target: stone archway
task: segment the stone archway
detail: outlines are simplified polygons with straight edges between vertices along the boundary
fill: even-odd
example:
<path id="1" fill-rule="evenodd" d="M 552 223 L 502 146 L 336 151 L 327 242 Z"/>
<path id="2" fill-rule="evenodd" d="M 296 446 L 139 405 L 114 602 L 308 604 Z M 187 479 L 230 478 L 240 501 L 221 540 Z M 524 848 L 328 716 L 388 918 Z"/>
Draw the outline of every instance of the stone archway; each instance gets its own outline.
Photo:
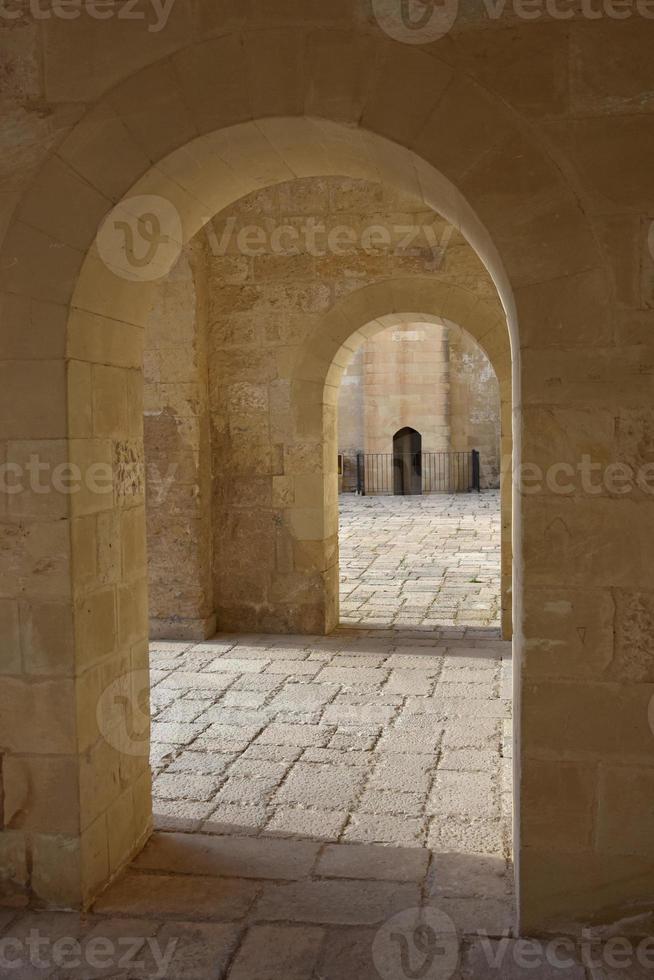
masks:
<path id="1" fill-rule="evenodd" d="M 129 206 L 135 197 L 162 198 L 174 205 L 183 242 L 218 208 L 255 187 L 305 174 L 362 175 L 412 188 L 461 230 L 488 266 L 506 311 L 513 349 L 514 403 L 517 458 L 544 459 L 539 429 L 553 397 L 543 372 L 556 376 L 558 422 L 594 397 L 576 391 L 575 378 L 593 369 L 582 354 L 560 346 L 560 333 L 579 329 L 578 289 L 561 289 L 556 280 L 595 283 L 603 265 L 578 198 L 520 120 L 473 82 L 429 53 L 397 47 L 366 31 L 322 32 L 307 41 L 321 56 L 309 59 L 307 75 L 293 67 L 272 86 L 265 66 L 279 65 L 280 43 L 293 50 L 301 35 L 262 27 L 248 36 L 245 74 L 240 38 L 233 34 L 186 48 L 166 60 L 124 80 L 94 107 L 51 156 L 20 203 L 3 244 L 1 285 L 6 295 L 5 429 L 14 459 L 44 440 L 52 462 L 74 465 L 84 475 L 99 462 L 112 472 L 111 486 L 63 500 L 24 495 L 20 534 L 10 534 L 11 584 L 7 587 L 13 671 L 2 679 L 7 705 L 3 730 L 5 795 L 20 797 L 26 772 L 30 788 L 18 825 L 3 834 L 16 853 L 14 881 L 28 884 L 43 901 L 83 905 L 138 850 L 149 831 L 149 778 L 146 760 L 111 748 L 99 729 L 97 706 L 108 684 L 145 667 L 147 630 L 142 482 L 139 476 L 141 333 L 149 293 L 143 282 L 120 278 L 100 260 L 96 231 L 113 203 L 130 193 L 121 218 L 128 225 L 140 216 Z M 579 914 L 651 895 L 639 857 L 603 833 L 576 847 L 541 824 L 543 785 L 554 813 L 559 803 L 571 822 L 588 815 L 597 791 L 611 814 L 619 810 L 614 781 L 597 771 L 608 750 L 596 728 L 569 729 L 552 716 L 552 705 L 573 705 L 578 718 L 593 716 L 599 699 L 605 710 L 604 728 L 621 731 L 640 763 L 647 733 L 644 686 L 626 685 L 615 698 L 616 677 L 597 687 L 577 638 L 613 576 L 614 561 L 590 568 L 582 560 L 585 599 L 570 599 L 561 629 L 569 658 L 562 678 L 533 652 L 548 642 L 542 614 L 547 597 L 561 594 L 560 559 L 552 560 L 553 539 L 573 562 L 584 552 L 596 523 L 581 506 L 546 493 L 514 507 L 516 635 L 519 659 L 531 650 L 521 688 L 520 906 L 523 925 L 534 929 L 553 916 Z M 47 803 L 53 768 L 69 791 L 59 808 Z M 319 381 L 321 342 L 305 364 L 316 365 L 299 381 Z M 559 775 L 562 759 L 579 791 L 572 799 Z M 457 143 L 442 141 L 440 129 L 458 119 Z M 124 718 L 110 710 L 100 728 L 120 730 Z M 305 525 L 313 541 L 317 532 L 307 508 Z M 35 657 L 47 665 L 46 675 L 29 667 Z M 565 578 L 564 597 L 579 579 L 573 575 Z M 34 635 L 48 635 L 35 653 Z M 69 856 L 62 874 L 61 850 Z"/>
<path id="2" fill-rule="evenodd" d="M 316 526 L 324 529 L 324 556 L 327 584 L 328 630 L 337 624 L 337 532 L 338 526 L 336 413 L 342 375 L 355 352 L 369 338 L 393 325 L 404 322 L 437 322 L 442 318 L 462 325 L 487 355 L 498 379 L 500 393 L 501 457 L 508 462 L 513 455 L 512 412 L 512 368 L 509 336 L 504 310 L 498 301 L 485 300 L 463 287 L 442 282 L 435 276 L 414 276 L 389 280 L 364 287 L 347 295 L 326 314 L 315 330 L 293 375 L 293 400 L 298 418 L 303 418 L 303 437 L 308 444 L 323 446 L 324 487 L 313 503 Z M 502 557 L 501 580 L 503 636 L 508 639 L 512 637 L 513 597 L 512 482 L 505 471 L 501 484 L 502 530 Z"/>

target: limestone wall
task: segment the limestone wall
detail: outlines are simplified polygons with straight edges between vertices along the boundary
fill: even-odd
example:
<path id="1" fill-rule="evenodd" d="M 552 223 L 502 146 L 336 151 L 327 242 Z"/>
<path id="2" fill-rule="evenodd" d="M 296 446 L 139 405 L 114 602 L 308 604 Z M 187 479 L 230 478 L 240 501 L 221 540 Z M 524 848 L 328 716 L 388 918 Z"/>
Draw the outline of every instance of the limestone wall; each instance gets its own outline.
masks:
<path id="1" fill-rule="evenodd" d="M 365 345 L 363 354 L 364 364 L 363 386 L 364 436 L 363 450 L 367 453 L 393 453 L 393 434 L 405 427 L 415 428 L 421 434 L 423 452 L 445 451 L 450 447 L 449 400 L 449 369 L 445 328 L 439 325 L 407 322 L 380 332 Z"/>
<path id="2" fill-rule="evenodd" d="M 463 282 L 474 296 L 492 296 L 492 283 L 471 250 L 417 199 L 367 181 L 341 178 L 310 178 L 291 182 L 251 194 L 216 217 L 204 233 L 208 258 L 208 369 L 213 483 L 213 579 L 218 626 L 225 629 L 272 630 L 322 630 L 326 614 L 321 597 L 325 575 L 337 576 L 335 531 L 328 538 L 316 569 L 313 542 L 299 540 L 288 505 L 301 504 L 323 467 L 323 447 L 304 442 L 303 430 L 311 418 L 298 418 L 292 413 L 290 382 L 283 378 L 322 316 L 343 296 L 394 275 L 434 275 L 444 282 Z M 400 407 L 384 394 L 390 377 L 397 379 L 413 358 L 412 345 L 395 341 L 390 334 L 386 375 L 370 383 L 368 401 L 351 416 L 347 438 L 357 447 L 371 412 L 393 424 Z M 447 368 L 441 336 L 434 340 L 434 361 L 423 381 L 428 386 L 440 380 Z M 447 444 L 446 424 L 435 423 L 430 410 L 422 417 L 430 446 Z M 352 370 L 365 366 L 366 351 L 354 359 Z M 305 488 L 293 486 L 293 480 L 305 481 Z"/>
<path id="3" fill-rule="evenodd" d="M 386 329 L 369 338 L 347 367 L 342 379 L 338 405 L 339 451 L 350 458 L 357 451 L 389 454 L 393 452 L 393 434 L 407 425 L 421 432 L 423 452 L 451 451 L 464 453 L 476 448 L 480 453 L 482 488 L 500 487 L 500 398 L 497 378 L 488 357 L 467 332 L 451 322 L 441 325 L 423 322 L 401 324 Z M 344 476 L 343 489 L 352 490 L 356 485 L 351 462 Z"/>
<path id="4" fill-rule="evenodd" d="M 482 488 L 497 488 L 500 484 L 501 444 L 500 396 L 498 381 L 490 361 L 481 348 L 465 330 L 449 322 L 447 329 L 450 372 L 450 419 L 452 448 L 459 451 L 478 450 L 480 454 L 480 484 Z"/>
<path id="5" fill-rule="evenodd" d="M 145 399 L 144 410 L 144 430 L 147 482 L 147 526 L 150 636 L 203 638 L 215 625 L 213 601 L 211 513 L 211 457 L 209 433 L 206 340 L 207 296 L 205 245 L 202 237 L 186 248 L 169 276 L 158 284 L 146 324 L 144 363 Z"/>

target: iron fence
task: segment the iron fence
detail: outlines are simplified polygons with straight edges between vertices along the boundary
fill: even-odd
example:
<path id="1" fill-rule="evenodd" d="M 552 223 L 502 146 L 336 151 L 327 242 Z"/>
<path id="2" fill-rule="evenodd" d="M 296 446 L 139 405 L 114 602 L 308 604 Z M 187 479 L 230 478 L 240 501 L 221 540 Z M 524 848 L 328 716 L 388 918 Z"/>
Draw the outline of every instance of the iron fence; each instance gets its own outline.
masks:
<path id="1" fill-rule="evenodd" d="M 466 452 L 436 452 L 377 454 L 356 453 L 356 492 L 361 495 L 389 494 L 406 495 L 480 491 L 480 456 L 477 450 Z"/>

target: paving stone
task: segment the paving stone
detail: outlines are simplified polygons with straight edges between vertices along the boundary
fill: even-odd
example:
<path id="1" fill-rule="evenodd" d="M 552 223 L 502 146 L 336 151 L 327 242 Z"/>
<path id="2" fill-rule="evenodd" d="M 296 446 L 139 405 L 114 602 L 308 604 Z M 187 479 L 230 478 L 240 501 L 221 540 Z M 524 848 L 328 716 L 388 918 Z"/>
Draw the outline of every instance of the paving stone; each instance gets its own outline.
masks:
<path id="1" fill-rule="evenodd" d="M 261 804 L 266 802 L 278 785 L 283 776 L 273 773 L 265 777 L 259 777 L 255 778 L 229 777 L 215 797 L 216 803 L 228 803 Z"/>
<path id="2" fill-rule="evenodd" d="M 411 818 L 404 816 L 369 814 L 356 812 L 352 816 L 342 836 L 342 841 L 352 841 L 392 845 L 423 846 L 425 841 L 425 829 L 426 821 L 421 818 Z"/>
<path id="3" fill-rule="evenodd" d="M 151 728 L 151 737 L 153 742 L 164 742 L 170 744 L 187 745 L 196 739 L 206 728 L 208 724 L 183 722 L 163 722 L 153 721 Z"/>
<path id="4" fill-rule="evenodd" d="M 243 726 L 216 723 L 211 724 L 203 733 L 202 739 L 195 742 L 196 746 L 200 745 L 201 741 L 214 742 L 219 751 L 225 752 L 238 751 L 244 749 L 254 740 L 261 730 L 262 725 Z"/>
<path id="5" fill-rule="evenodd" d="M 200 829 L 202 823 L 210 814 L 215 807 L 215 802 L 197 802 L 182 800 L 165 800 L 155 799 L 153 803 L 153 824 L 155 830 L 172 831 L 195 831 Z"/>
<path id="6" fill-rule="evenodd" d="M 236 674 L 255 673 L 259 673 L 263 671 L 266 665 L 266 660 L 243 658 L 244 659 L 222 657 L 213 660 L 202 668 L 203 672 L 224 672 Z"/>
<path id="7" fill-rule="evenodd" d="M 236 777 L 250 779 L 259 779 L 269 782 L 273 780 L 279 783 L 289 768 L 289 762 L 275 762 L 270 760 L 253 758 L 243 755 L 231 766 L 229 774 L 230 779 Z"/>
<path id="8" fill-rule="evenodd" d="M 341 668 L 345 667 L 376 669 L 385 666 L 388 656 L 384 653 L 378 653 L 374 655 L 370 653 L 361 651 L 355 652 L 349 649 L 345 652 L 338 653 L 333 660 L 332 666 Z"/>
<path id="9" fill-rule="evenodd" d="M 215 801 L 212 805 L 212 812 L 202 823 L 199 829 L 202 833 L 209 834 L 245 836 L 256 835 L 264 826 L 268 818 L 268 812 L 264 804 L 252 805 L 222 803 L 216 807 Z"/>
<path id="10" fill-rule="evenodd" d="M 225 707 L 221 705 L 213 705 L 203 713 L 198 722 L 202 722 L 206 725 L 213 723 L 221 725 L 232 725 L 243 728 L 261 728 L 273 718 L 274 712 L 266 707 L 251 709 L 232 707 Z"/>
<path id="11" fill-rule="evenodd" d="M 345 751 L 341 749 L 324 748 L 308 748 L 303 751 L 302 757 L 302 761 L 307 763 L 348 765 L 357 766 L 368 768 L 373 764 L 373 758 L 370 752 L 353 749 L 349 749 Z"/>
<path id="12" fill-rule="evenodd" d="M 323 667 L 317 678 L 318 683 L 339 684 L 351 689 L 365 689 L 371 687 L 375 688 L 381 685 L 388 675 L 388 670 L 376 668 L 342 667 L 336 665 Z"/>
<path id="13" fill-rule="evenodd" d="M 210 700 L 202 699 L 189 701 L 183 700 L 178 700 L 164 707 L 158 714 L 156 718 L 157 725 L 163 722 L 194 722 L 211 704 Z"/>
<path id="14" fill-rule="evenodd" d="M 423 815 L 426 800 L 426 796 L 418 793 L 402 793 L 395 791 L 384 791 L 367 789 L 361 797 L 357 808 L 362 812 L 369 813 L 406 815 L 418 817 Z"/>
<path id="15" fill-rule="evenodd" d="M 396 651 L 387 661 L 386 666 L 393 670 L 414 670 L 429 671 L 431 676 L 438 675 L 442 668 L 443 664 L 443 654 L 436 656 L 425 649 L 425 652 L 417 654 L 408 652 L 402 652 Z"/>
<path id="16" fill-rule="evenodd" d="M 376 767 L 369 780 L 368 788 L 382 791 L 415 792 L 426 793 L 431 784 L 436 767 L 437 759 L 434 753 L 420 754 L 415 753 L 411 755 L 382 752 L 377 751 L 378 760 Z"/>
<path id="17" fill-rule="evenodd" d="M 579 961 L 570 966 L 554 965 L 549 964 L 541 945 L 525 940 L 516 941 L 506 938 L 498 942 L 492 939 L 482 938 L 474 941 L 464 953 L 461 973 L 464 980 L 530 980 L 583 980 L 586 976 L 585 970 Z M 577 959 L 573 951 L 559 950 L 559 954 L 564 961 Z M 609 972 L 605 976 L 599 974 L 591 980 L 613 980 Z M 626 978 L 628 974 L 624 971 L 616 971 L 615 978 L 622 977 Z M 629 977 L 637 980 L 637 975 L 630 972 Z"/>
<path id="18" fill-rule="evenodd" d="M 486 934 L 496 936 L 509 935 L 515 926 L 515 913 L 513 902 L 508 898 L 503 899 L 491 898 L 461 898 L 440 897 L 428 900 L 427 904 L 432 905 L 450 917 L 460 934 L 473 935 Z"/>
<path id="19" fill-rule="evenodd" d="M 200 751 L 184 750 L 170 764 L 166 770 L 166 775 L 181 773 L 199 773 L 218 776 L 223 774 L 233 761 L 238 758 L 237 753 L 207 753 Z"/>
<path id="20" fill-rule="evenodd" d="M 505 843 L 505 825 L 499 820 L 456 820 L 450 817 L 433 817 L 430 823 L 428 838 L 428 846 L 437 851 L 449 851 L 466 854 L 503 854 Z"/>
<path id="21" fill-rule="evenodd" d="M 436 681 L 437 670 L 430 673 L 416 669 L 408 670 L 394 669 L 391 673 L 386 686 L 389 691 L 396 692 L 405 695 L 429 695 L 433 691 Z"/>
<path id="22" fill-rule="evenodd" d="M 379 739 L 381 732 L 381 728 L 369 726 L 360 725 L 358 726 L 340 726 L 334 734 L 329 743 L 329 748 L 336 749 L 340 751 L 345 752 L 352 750 L 357 751 L 369 751 L 375 746 Z"/>
<path id="23" fill-rule="evenodd" d="M 434 852 L 427 881 L 427 895 L 431 898 L 450 897 L 507 899 L 511 894 L 513 889 L 512 879 L 506 860 L 501 856 L 472 855 Z"/>
<path id="24" fill-rule="evenodd" d="M 136 869 L 184 874 L 206 874 L 236 878 L 271 878 L 293 880 L 306 876 L 312 868 L 319 849 L 318 843 L 303 841 L 292 842 L 233 837 L 225 838 L 201 834 L 154 834 L 134 863 Z"/>
<path id="25" fill-rule="evenodd" d="M 259 744 L 252 744 L 244 752 L 242 758 L 245 760 L 268 760 L 274 762 L 286 762 L 291 763 L 297 760 L 303 751 L 301 747 L 293 745 Z"/>
<path id="26" fill-rule="evenodd" d="M 427 730 L 419 730 L 406 726 L 402 728 L 397 727 L 384 733 L 377 747 L 378 751 L 382 753 L 403 754 L 411 754 L 415 753 L 426 754 L 431 753 L 435 755 L 441 743 L 443 735 L 443 729 L 434 727 L 431 731 Z"/>
<path id="27" fill-rule="evenodd" d="M 464 772 L 438 771 L 435 776 L 432 788 L 425 810 L 429 814 L 457 817 L 461 819 L 494 819 L 499 817 L 499 805 L 498 792 L 494 786 L 492 776 L 485 772 Z"/>
<path id="28" fill-rule="evenodd" d="M 283 675 L 259 674 L 251 674 L 240 677 L 229 690 L 236 691 L 271 692 L 282 685 L 284 679 Z"/>
<path id="29" fill-rule="evenodd" d="M 266 699 L 266 692 L 252 691 L 247 691 L 231 689 L 224 694 L 221 699 L 220 704 L 226 707 L 249 708 L 257 708 L 261 707 Z"/>
<path id="30" fill-rule="evenodd" d="M 290 711 L 294 710 L 305 711 L 309 708 L 321 707 L 328 703 L 334 694 L 333 689 L 325 685 L 297 683 L 287 683 L 271 700 L 268 705 L 271 710 L 281 710 Z"/>
<path id="31" fill-rule="evenodd" d="M 138 969 L 145 959 L 144 954 L 161 927 L 161 923 L 145 919 L 115 918 L 104 918 L 92 916 L 87 923 L 88 928 L 80 939 L 80 947 L 57 950 L 53 947 L 51 954 L 46 953 L 46 960 L 51 958 L 56 963 L 54 975 L 57 980 L 93 980 L 115 976 L 120 966 L 123 970 Z M 23 976 L 23 971 L 17 974 L 17 980 Z M 13 971 L 7 971 L 6 976 L 11 976 Z"/>
<path id="32" fill-rule="evenodd" d="M 499 748 L 501 737 L 500 721 L 492 718 L 478 718 L 470 717 L 465 720 L 457 719 L 449 722 L 444 726 L 443 748 L 477 748 L 482 749 Z"/>
<path id="33" fill-rule="evenodd" d="M 341 724 L 346 723 L 354 724 L 367 722 L 382 725 L 388 725 L 396 714 L 397 708 L 393 706 L 382 705 L 376 703 L 351 705 L 339 703 L 330 705 L 326 707 L 322 717 L 325 723 Z"/>
<path id="34" fill-rule="evenodd" d="M 107 889 L 94 904 L 93 911 L 104 914 L 123 914 L 155 918 L 182 917 L 192 919 L 233 920 L 241 918 L 247 913 L 260 890 L 253 881 L 203 876 L 199 874 L 151 874 L 129 871 Z"/>
<path id="35" fill-rule="evenodd" d="M 498 753 L 488 749 L 466 748 L 444 748 L 441 753 L 438 764 L 439 770 L 495 772 L 499 771 L 503 761 Z"/>
<path id="36" fill-rule="evenodd" d="M 420 894 L 418 885 L 373 881 L 340 881 L 320 880 L 266 886 L 255 906 L 252 915 L 256 920 L 343 924 L 362 924 L 381 923 L 398 911 L 418 905 Z"/>
<path id="37" fill-rule="evenodd" d="M 425 878 L 431 853 L 427 849 L 383 847 L 371 845 L 343 844 L 330 844 L 323 851 L 318 861 L 315 874 L 319 876 L 338 878 L 420 882 Z"/>
<path id="38" fill-rule="evenodd" d="M 313 809 L 297 807 L 279 806 L 265 828 L 265 833 L 272 836 L 287 837 L 303 837 L 314 840 L 333 840 L 337 839 L 344 826 L 348 816 L 348 810 L 335 810 Z"/>
<path id="39" fill-rule="evenodd" d="M 248 931 L 229 972 L 229 980 L 310 980 L 314 975 L 313 971 L 320 952 L 325 932 L 321 928 L 273 925 L 254 925 Z"/>
<path id="40" fill-rule="evenodd" d="M 131 974 L 130 980 L 151 980 L 155 977 L 164 980 L 221 980 L 237 946 L 241 931 L 240 927 L 233 925 L 218 925 L 206 923 L 196 923 L 176 922 L 167 924 L 156 937 L 162 951 L 171 943 L 172 957 L 169 965 L 163 973 L 154 957 L 145 956 L 145 970 Z"/>
<path id="41" fill-rule="evenodd" d="M 234 675 L 224 674 L 191 672 L 187 670 L 182 672 L 178 671 L 171 673 L 162 683 L 162 687 L 184 689 L 206 690 L 213 693 L 213 692 L 227 689 L 234 681 Z"/>
<path id="42" fill-rule="evenodd" d="M 373 960 L 373 943 L 377 933 L 377 929 L 345 928 L 339 929 L 331 929 L 327 932 L 320 961 L 319 969 L 315 975 L 322 980 L 380 980 L 380 974 Z M 405 980 L 399 976 L 397 980 Z"/>
<path id="43" fill-rule="evenodd" d="M 320 806 L 331 809 L 338 809 L 351 804 L 363 783 L 363 774 L 355 767 L 345 767 L 310 765 L 299 762 L 294 765 L 286 779 L 274 796 L 274 803 L 301 803 L 305 805 Z"/>
<path id="44" fill-rule="evenodd" d="M 293 661 L 275 660 L 266 666 L 265 673 L 271 675 L 279 675 L 285 678 L 302 677 L 313 677 L 320 671 L 321 667 L 319 663 L 308 661 Z"/>
<path id="45" fill-rule="evenodd" d="M 150 761 L 152 768 L 165 767 L 173 761 L 175 757 L 180 751 L 180 746 L 171 743 L 159 742 L 156 743 L 152 742 L 150 748 Z"/>
<path id="46" fill-rule="evenodd" d="M 164 800 L 179 800 L 184 799 L 200 801 L 210 800 L 216 793 L 221 776 L 200 775 L 188 773 L 179 774 L 165 774 L 157 776 L 153 782 L 153 795 Z"/>
<path id="47" fill-rule="evenodd" d="M 313 746 L 324 747 L 327 743 L 332 734 L 331 730 L 314 725 L 278 724 L 269 724 L 256 740 L 257 744 L 292 745 L 303 747 Z"/>

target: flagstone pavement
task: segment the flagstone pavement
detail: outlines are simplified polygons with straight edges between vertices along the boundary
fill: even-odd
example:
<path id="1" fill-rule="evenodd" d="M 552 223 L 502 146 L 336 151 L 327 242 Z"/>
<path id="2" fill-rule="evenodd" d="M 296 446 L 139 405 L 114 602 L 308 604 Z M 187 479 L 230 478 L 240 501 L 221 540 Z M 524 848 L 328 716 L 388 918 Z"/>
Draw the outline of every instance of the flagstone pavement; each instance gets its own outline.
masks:
<path id="1" fill-rule="evenodd" d="M 342 498 L 342 551 L 343 625 L 331 636 L 218 635 L 203 643 L 154 642 L 151 648 L 152 757 L 155 833 L 131 866 L 98 898 L 89 914 L 10 910 L 0 914 L 5 936 L 20 944 L 30 932 L 77 942 L 69 958 L 45 946 L 41 969 L 29 964 L 5 975 L 80 980 L 101 977 L 238 980 L 401 980 L 413 975 L 449 979 L 533 977 L 533 969 L 522 970 L 514 957 L 511 846 L 511 646 L 499 638 L 499 508 L 497 493 L 437 498 Z M 89 952 L 99 937 L 114 954 L 103 966 L 90 965 Z M 573 966 L 550 973 L 546 963 L 539 977 L 588 977 L 576 958 Z M 427 955 L 435 959 L 432 971 L 424 970 Z"/>

